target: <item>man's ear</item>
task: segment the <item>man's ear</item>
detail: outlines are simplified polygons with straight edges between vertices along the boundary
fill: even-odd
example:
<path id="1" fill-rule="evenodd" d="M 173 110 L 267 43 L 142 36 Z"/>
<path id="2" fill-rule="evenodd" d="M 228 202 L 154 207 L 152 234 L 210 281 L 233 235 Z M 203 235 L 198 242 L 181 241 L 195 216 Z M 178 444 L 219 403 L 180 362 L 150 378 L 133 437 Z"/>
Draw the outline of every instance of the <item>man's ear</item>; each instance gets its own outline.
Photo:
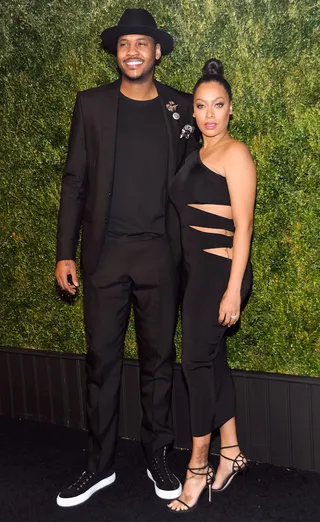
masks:
<path id="1" fill-rule="evenodd" d="M 158 42 L 155 47 L 155 54 L 156 60 L 160 60 L 162 54 L 161 51 L 161 46 Z"/>

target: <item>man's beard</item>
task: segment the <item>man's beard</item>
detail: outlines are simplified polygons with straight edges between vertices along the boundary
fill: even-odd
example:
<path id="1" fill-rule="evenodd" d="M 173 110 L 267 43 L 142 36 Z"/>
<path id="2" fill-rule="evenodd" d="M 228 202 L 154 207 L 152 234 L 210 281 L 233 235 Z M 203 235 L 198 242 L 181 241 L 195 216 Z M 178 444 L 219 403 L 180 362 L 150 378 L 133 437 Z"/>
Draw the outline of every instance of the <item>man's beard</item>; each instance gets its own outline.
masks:
<path id="1" fill-rule="evenodd" d="M 122 77 L 126 79 L 128 81 L 134 83 L 143 83 L 144 80 L 148 77 L 153 75 L 153 71 L 155 67 L 156 61 L 154 61 L 150 66 L 149 68 L 144 71 L 138 76 L 134 76 L 134 77 L 127 75 L 125 71 L 118 65 L 118 69 Z"/>

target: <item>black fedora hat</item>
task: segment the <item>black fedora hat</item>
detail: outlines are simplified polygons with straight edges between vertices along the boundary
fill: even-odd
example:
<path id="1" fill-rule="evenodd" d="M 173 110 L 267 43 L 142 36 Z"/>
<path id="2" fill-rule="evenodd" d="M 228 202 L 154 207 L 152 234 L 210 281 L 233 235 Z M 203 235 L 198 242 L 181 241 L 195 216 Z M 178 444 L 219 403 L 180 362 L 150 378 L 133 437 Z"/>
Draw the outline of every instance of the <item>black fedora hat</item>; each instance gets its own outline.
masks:
<path id="1" fill-rule="evenodd" d="M 120 19 L 118 25 L 104 30 L 101 35 L 102 43 L 104 49 L 114 54 L 117 54 L 117 41 L 120 36 L 131 34 L 140 34 L 152 37 L 161 45 L 161 50 L 163 55 L 169 54 L 173 49 L 173 37 L 166 32 L 157 28 L 156 22 L 151 14 L 146 9 L 126 9 Z"/>

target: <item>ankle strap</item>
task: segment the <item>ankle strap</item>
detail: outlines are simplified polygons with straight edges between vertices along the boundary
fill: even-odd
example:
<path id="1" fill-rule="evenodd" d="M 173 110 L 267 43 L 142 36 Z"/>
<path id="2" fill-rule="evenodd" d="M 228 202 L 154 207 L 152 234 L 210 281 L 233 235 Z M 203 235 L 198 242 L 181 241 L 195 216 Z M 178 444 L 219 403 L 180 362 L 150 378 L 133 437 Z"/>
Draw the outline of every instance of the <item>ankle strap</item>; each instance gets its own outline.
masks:
<path id="1" fill-rule="evenodd" d="M 227 460 L 232 462 L 232 472 L 234 473 L 239 472 L 242 470 L 246 469 L 248 464 L 248 461 L 241 451 L 240 451 L 236 457 L 235 458 L 231 458 L 225 455 L 223 455 L 220 451 L 220 456 Z M 238 445 L 234 445 L 236 446 L 231 446 L 234 447 L 238 447 Z"/>
<path id="2" fill-rule="evenodd" d="M 191 471 L 192 474 L 197 475 L 206 475 L 207 473 L 208 472 L 202 473 L 198 473 L 198 472 L 206 469 L 210 466 L 209 461 L 207 464 L 202 467 L 196 468 L 192 468 L 188 467 L 187 470 Z"/>
<path id="3" fill-rule="evenodd" d="M 235 458 L 231 458 L 221 453 L 221 450 L 226 449 L 239 447 L 239 450 L 240 448 L 238 444 L 236 445 L 222 447 L 221 446 L 219 455 L 225 459 L 233 462 L 237 462 L 240 456 L 243 459 L 244 456 L 243 455 L 241 452 L 241 450 L 239 453 Z"/>

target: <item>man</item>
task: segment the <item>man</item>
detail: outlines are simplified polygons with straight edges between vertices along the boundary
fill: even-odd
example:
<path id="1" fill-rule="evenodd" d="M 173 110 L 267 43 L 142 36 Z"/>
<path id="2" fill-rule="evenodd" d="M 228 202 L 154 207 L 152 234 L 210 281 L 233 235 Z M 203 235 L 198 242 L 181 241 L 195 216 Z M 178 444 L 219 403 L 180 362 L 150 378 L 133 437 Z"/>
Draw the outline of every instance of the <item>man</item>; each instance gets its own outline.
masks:
<path id="1" fill-rule="evenodd" d="M 155 64 L 173 49 L 172 36 L 158 29 L 152 15 L 144 9 L 126 9 L 117 26 L 105 30 L 101 35 L 104 48 L 116 55 L 121 78 L 114 83 L 78 93 L 73 114 L 68 155 L 63 178 L 59 216 L 56 278 L 62 289 L 74 295 L 78 282 L 75 262 L 79 231 L 82 225 L 82 246 L 81 253 L 84 289 L 84 313 L 88 348 L 87 359 L 87 409 L 89 437 L 87 470 L 68 488 L 58 494 L 57 503 L 61 506 L 73 506 L 86 501 L 93 493 L 114 483 L 116 476 L 113 470 L 118 429 L 119 396 L 124 342 L 131 304 L 133 304 L 140 366 L 141 402 L 143 416 L 141 437 L 148 464 L 147 474 L 154 483 L 156 494 L 163 499 L 175 499 L 181 492 L 181 484 L 168 467 L 167 452 L 173 441 L 170 417 L 173 365 L 175 356 L 173 340 L 177 305 L 177 253 L 170 251 L 168 234 L 167 189 L 172 178 L 188 153 L 198 145 L 193 136 L 188 139 L 192 117 L 191 97 L 153 80 Z M 173 246 L 180 246 L 178 238 Z"/>

